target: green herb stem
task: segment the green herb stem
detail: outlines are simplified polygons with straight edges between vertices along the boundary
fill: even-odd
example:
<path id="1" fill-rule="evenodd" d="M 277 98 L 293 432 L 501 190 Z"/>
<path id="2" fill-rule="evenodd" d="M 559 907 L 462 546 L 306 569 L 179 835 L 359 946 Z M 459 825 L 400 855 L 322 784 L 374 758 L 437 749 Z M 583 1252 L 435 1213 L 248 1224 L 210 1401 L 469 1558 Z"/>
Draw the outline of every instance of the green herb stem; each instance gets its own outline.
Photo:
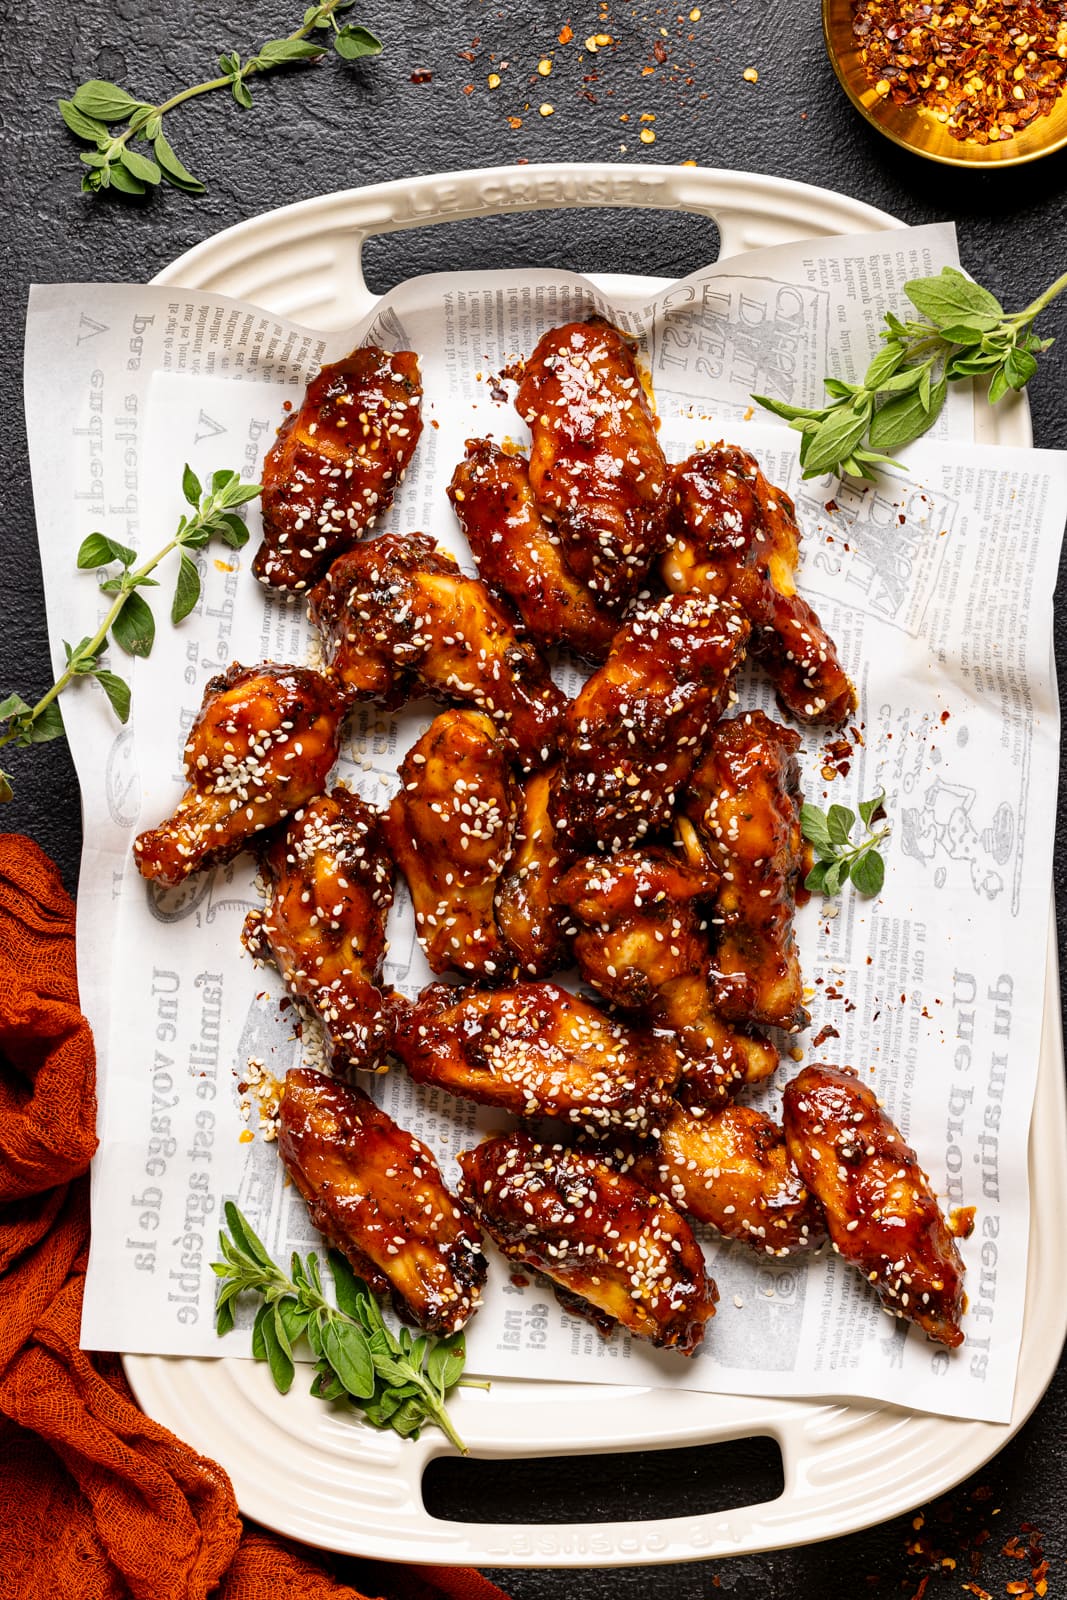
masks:
<path id="1" fill-rule="evenodd" d="M 490 1387 L 462 1377 L 465 1348 L 461 1332 L 435 1341 L 426 1336 L 413 1337 L 406 1327 L 393 1335 L 365 1281 L 356 1277 L 344 1257 L 332 1251 L 329 1258 L 337 1304 L 327 1299 L 320 1280 L 317 1256 L 312 1252 L 304 1259 L 294 1252 L 290 1277 L 277 1265 L 238 1208 L 228 1201 L 224 1209 L 228 1230 L 218 1236 L 222 1260 L 211 1265 L 221 1281 L 216 1306 L 216 1328 L 221 1336 L 234 1326 L 233 1302 L 243 1293 L 257 1294 L 262 1302 L 252 1331 L 252 1354 L 267 1363 L 277 1390 L 288 1393 L 295 1374 L 293 1347 L 299 1338 L 305 1337 L 317 1362 L 311 1393 L 326 1400 L 348 1398 L 374 1426 L 391 1428 L 403 1437 L 415 1435 L 426 1422 L 437 1426 L 462 1454 L 467 1449 L 447 1413 L 446 1398 L 453 1386 Z"/>
<path id="2" fill-rule="evenodd" d="M 177 624 L 196 606 L 201 587 L 199 571 L 186 551 L 203 549 L 216 534 L 231 549 L 239 548 L 248 540 L 248 529 L 235 510 L 260 494 L 260 485 L 243 482 L 236 472 L 224 469 L 215 473 L 206 492 L 188 465 L 182 480 L 183 493 L 194 514 L 182 516 L 173 537 L 154 555 L 135 567 L 135 551 L 96 531 L 84 539 L 76 557 L 79 569 L 96 571 L 102 592 L 115 595 L 96 632 L 72 646 L 65 641 L 66 667 L 32 707 L 15 692 L 0 703 L 0 746 L 42 743 L 63 735 L 64 728 L 57 701 L 75 678 L 95 677 L 121 722 L 129 720 L 131 695 L 129 685 L 100 660 L 110 638 L 132 656 L 148 656 L 154 642 L 155 624 L 151 608 L 140 591 L 158 586 L 152 574 L 176 548 L 181 554 L 170 620 Z M 11 777 L 0 769 L 0 803 L 12 799 Z M 116 563 L 120 568 L 120 576 L 107 575 Z"/>

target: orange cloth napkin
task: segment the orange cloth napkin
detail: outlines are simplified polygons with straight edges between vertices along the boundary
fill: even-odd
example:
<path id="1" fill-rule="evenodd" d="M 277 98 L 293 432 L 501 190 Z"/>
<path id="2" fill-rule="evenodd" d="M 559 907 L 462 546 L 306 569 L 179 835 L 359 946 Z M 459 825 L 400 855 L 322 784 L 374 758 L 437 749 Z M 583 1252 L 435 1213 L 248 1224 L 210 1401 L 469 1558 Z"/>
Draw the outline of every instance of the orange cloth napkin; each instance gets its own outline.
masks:
<path id="1" fill-rule="evenodd" d="M 50 859 L 26 837 L 1 835 L 0 851 L 0 1598 L 10 1600 L 165 1600 L 360 1600 L 360 1591 L 332 1576 L 323 1558 L 255 1527 L 243 1527 L 226 1473 L 138 1411 L 116 1356 L 86 1354 L 77 1347 L 89 1234 L 88 1167 L 95 1145 L 95 1057 L 90 1027 L 78 1007 L 73 906 Z M 396 1600 L 506 1600 L 501 1591 L 472 1570 L 362 1564 L 358 1581 Z"/>

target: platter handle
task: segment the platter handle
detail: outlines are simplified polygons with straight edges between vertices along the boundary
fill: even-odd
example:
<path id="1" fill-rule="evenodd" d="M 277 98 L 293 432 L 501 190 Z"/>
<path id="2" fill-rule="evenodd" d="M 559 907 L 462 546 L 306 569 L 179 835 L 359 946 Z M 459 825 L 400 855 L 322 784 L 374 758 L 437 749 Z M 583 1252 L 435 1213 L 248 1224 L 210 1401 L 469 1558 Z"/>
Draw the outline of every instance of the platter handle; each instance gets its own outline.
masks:
<path id="1" fill-rule="evenodd" d="M 203 242 L 158 276 L 157 281 L 211 289 L 270 306 L 279 313 L 329 331 L 350 326 L 372 312 L 378 299 L 367 286 L 363 271 L 363 246 L 371 237 L 447 222 L 514 213 L 590 207 L 684 211 L 709 217 L 718 229 L 720 258 L 801 238 L 897 226 L 893 219 L 874 208 L 802 183 L 723 169 L 623 163 L 541 163 L 407 178 L 323 196 L 265 214 Z"/>

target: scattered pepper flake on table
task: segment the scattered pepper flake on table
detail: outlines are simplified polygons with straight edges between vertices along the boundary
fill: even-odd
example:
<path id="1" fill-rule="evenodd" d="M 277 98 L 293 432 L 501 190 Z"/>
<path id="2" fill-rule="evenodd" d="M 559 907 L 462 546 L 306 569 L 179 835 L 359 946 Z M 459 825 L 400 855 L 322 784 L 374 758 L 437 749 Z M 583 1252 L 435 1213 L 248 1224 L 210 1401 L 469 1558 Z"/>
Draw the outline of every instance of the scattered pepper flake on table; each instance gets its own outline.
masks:
<path id="1" fill-rule="evenodd" d="M 1037 117 L 1049 114 L 1067 84 L 1067 0 L 853 0 L 853 30 L 867 77 L 878 94 L 904 106 L 918 106 L 930 112 L 956 140 L 984 145 L 1009 139 Z"/>

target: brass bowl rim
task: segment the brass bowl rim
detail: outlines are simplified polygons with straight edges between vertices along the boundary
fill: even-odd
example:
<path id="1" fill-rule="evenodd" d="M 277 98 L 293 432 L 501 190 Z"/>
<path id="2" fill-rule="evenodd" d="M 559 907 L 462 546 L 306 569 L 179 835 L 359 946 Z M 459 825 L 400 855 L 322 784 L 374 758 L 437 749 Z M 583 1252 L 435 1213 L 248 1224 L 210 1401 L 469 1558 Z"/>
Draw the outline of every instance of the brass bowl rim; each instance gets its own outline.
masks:
<path id="1" fill-rule="evenodd" d="M 830 61 L 839 82 L 853 106 L 868 124 L 880 134 L 898 146 L 922 158 L 945 165 L 983 171 L 991 171 L 1028 164 L 1067 147 L 1067 128 L 1050 142 L 1024 154 L 996 156 L 991 159 L 965 155 L 953 156 L 925 149 L 883 123 L 867 107 L 857 92 L 837 50 L 831 19 L 832 8 L 842 0 L 822 0 L 821 9 L 824 40 Z"/>

